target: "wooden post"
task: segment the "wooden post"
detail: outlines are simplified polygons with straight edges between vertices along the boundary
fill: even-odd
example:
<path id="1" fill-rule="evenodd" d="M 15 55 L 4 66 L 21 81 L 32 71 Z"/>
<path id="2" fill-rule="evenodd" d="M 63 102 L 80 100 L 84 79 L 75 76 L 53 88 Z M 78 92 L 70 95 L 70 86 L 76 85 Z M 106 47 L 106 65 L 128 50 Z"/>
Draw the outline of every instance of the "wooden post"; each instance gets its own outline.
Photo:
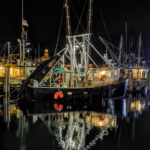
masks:
<path id="1" fill-rule="evenodd" d="M 150 70 L 148 70 L 147 79 L 147 88 L 149 94 L 150 92 Z"/>
<path id="2" fill-rule="evenodd" d="M 3 103 L 4 111 L 4 120 L 7 124 L 7 127 L 9 127 L 10 118 L 9 107 L 10 92 L 9 76 L 9 65 L 6 66 L 6 71 L 4 79 L 4 91 L 5 95 Z"/>
<path id="3" fill-rule="evenodd" d="M 128 91 L 131 92 L 133 91 L 133 75 L 132 70 L 129 70 L 129 76 L 128 74 L 129 78 L 129 84 Z"/>

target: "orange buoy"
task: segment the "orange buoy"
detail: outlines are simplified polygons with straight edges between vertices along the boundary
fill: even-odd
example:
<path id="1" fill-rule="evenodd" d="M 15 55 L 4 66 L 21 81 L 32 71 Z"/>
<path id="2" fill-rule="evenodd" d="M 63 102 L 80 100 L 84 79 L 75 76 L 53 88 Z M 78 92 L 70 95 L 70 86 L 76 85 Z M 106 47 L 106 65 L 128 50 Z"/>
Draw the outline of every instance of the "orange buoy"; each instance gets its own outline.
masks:
<path id="1" fill-rule="evenodd" d="M 59 91 L 58 94 L 60 98 L 63 98 L 64 96 L 63 92 L 61 91 Z"/>
<path id="2" fill-rule="evenodd" d="M 58 99 L 59 93 L 60 92 L 55 92 L 54 97 L 54 99 Z"/>
<path id="3" fill-rule="evenodd" d="M 103 75 L 99 78 L 103 81 L 105 81 L 107 79 L 106 75 Z"/>
<path id="4" fill-rule="evenodd" d="M 57 83 L 62 83 L 63 82 L 63 78 L 59 78 L 57 81 L 59 82 Z"/>

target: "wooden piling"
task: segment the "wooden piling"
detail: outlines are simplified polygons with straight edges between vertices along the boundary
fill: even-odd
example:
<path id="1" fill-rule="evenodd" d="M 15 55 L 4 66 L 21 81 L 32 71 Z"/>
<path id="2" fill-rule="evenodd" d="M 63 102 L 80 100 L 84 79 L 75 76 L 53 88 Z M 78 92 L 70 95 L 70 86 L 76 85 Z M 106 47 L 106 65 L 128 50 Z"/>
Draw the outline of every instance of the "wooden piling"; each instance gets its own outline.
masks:
<path id="1" fill-rule="evenodd" d="M 4 79 L 4 91 L 5 95 L 3 101 L 4 99 L 3 103 L 4 113 L 4 120 L 7 124 L 7 127 L 9 127 L 10 118 L 9 107 L 10 92 L 9 76 L 9 69 L 10 71 L 9 66 L 10 65 L 6 65 L 6 71 Z"/>
<path id="2" fill-rule="evenodd" d="M 128 78 L 129 78 L 128 82 L 129 86 L 128 87 L 128 91 L 131 92 L 133 91 L 133 74 L 132 70 L 129 70 Z"/>
<path id="3" fill-rule="evenodd" d="M 147 79 L 147 92 L 150 93 L 150 69 L 148 70 Z"/>

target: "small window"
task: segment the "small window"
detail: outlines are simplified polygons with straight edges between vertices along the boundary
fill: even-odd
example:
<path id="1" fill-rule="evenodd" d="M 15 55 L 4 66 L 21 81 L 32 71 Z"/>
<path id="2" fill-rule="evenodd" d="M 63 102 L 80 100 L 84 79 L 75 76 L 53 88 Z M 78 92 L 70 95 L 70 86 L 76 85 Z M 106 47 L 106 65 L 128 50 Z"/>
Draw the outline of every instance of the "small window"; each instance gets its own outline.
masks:
<path id="1" fill-rule="evenodd" d="M 114 76 L 117 76 L 118 75 L 118 71 L 116 69 L 114 72 Z"/>

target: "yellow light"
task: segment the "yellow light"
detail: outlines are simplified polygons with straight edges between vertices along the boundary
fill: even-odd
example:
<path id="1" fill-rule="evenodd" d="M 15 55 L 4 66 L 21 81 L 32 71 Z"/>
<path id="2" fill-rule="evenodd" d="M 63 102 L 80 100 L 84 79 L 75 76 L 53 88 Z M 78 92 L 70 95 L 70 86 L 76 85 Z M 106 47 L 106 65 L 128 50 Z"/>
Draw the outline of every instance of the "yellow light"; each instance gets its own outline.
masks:
<path id="1" fill-rule="evenodd" d="M 99 126 L 102 127 L 103 125 L 103 121 L 99 121 Z"/>
<path id="2" fill-rule="evenodd" d="M 45 53 L 48 53 L 48 49 L 45 49 Z"/>
<path id="3" fill-rule="evenodd" d="M 130 107 L 132 110 L 136 110 L 140 112 L 142 109 L 142 105 L 140 101 L 138 100 L 139 101 L 135 101 L 130 104 Z"/>
<path id="4" fill-rule="evenodd" d="M 11 108 L 10 109 L 10 114 L 15 115 L 17 112 L 17 110 L 15 106 Z"/>
<path id="5" fill-rule="evenodd" d="M 138 107 L 138 111 L 142 110 L 141 109 L 141 104 L 139 104 Z"/>
<path id="6" fill-rule="evenodd" d="M 107 72 L 107 76 L 110 77 L 111 77 L 111 72 Z"/>
<path id="7" fill-rule="evenodd" d="M 111 123 L 112 126 L 115 126 L 116 125 L 116 121 L 113 119 Z"/>
<path id="8" fill-rule="evenodd" d="M 17 106 L 12 106 L 14 107 L 10 107 L 10 114 L 12 115 L 16 115 L 21 111 L 15 107 Z"/>
<path id="9" fill-rule="evenodd" d="M 10 68 L 10 77 L 13 77 L 13 68 Z"/>
<path id="10" fill-rule="evenodd" d="M 106 74 L 106 71 L 102 71 L 101 73 L 102 75 Z"/>
<path id="11" fill-rule="evenodd" d="M 108 118 L 105 118 L 105 124 L 108 124 L 109 120 Z"/>
<path id="12" fill-rule="evenodd" d="M 5 68 L 2 66 L 0 66 L 0 75 L 1 77 L 4 76 L 5 72 Z"/>
<path id="13" fill-rule="evenodd" d="M 115 77 L 116 76 L 118 75 L 118 71 L 116 69 L 114 72 Z"/>

